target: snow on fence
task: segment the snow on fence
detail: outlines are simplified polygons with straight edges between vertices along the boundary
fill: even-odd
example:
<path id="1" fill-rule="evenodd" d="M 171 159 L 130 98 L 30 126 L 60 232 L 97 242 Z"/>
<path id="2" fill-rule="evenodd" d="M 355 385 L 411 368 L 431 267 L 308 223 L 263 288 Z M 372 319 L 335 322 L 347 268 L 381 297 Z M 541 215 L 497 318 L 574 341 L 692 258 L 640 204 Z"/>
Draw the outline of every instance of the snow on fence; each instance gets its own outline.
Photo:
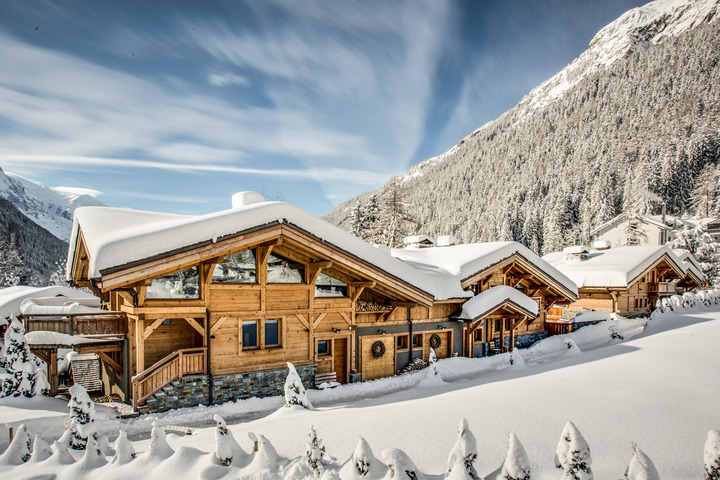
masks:
<path id="1" fill-rule="evenodd" d="M 657 300 L 656 305 L 656 310 L 662 313 L 668 311 L 676 311 L 681 309 L 720 304 L 720 289 L 711 289 L 709 290 L 702 290 L 695 292 L 686 292 L 681 295 L 673 295 L 669 297 L 664 297 Z"/>

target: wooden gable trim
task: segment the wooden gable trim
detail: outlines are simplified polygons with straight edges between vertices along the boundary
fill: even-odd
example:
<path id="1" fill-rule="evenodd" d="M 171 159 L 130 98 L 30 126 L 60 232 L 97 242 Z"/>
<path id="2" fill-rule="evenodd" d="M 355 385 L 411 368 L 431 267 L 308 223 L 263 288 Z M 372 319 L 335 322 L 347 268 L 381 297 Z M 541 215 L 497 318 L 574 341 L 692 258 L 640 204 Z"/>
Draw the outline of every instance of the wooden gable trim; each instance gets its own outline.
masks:
<path id="1" fill-rule="evenodd" d="M 538 317 L 539 315 L 529 311 L 514 302 L 510 300 L 506 300 L 498 305 L 478 315 L 472 319 L 472 323 L 483 319 L 491 315 L 495 315 L 497 311 L 506 309 L 515 314 L 520 315 L 534 319 Z"/>
<path id="2" fill-rule="evenodd" d="M 671 260 L 667 254 L 664 254 L 659 258 L 650 266 L 634 277 L 627 285 L 627 289 L 629 289 L 643 277 L 650 273 L 653 269 L 657 268 L 664 260 L 669 266 L 669 269 L 666 270 L 670 271 L 671 270 L 675 272 L 681 281 L 686 276 L 685 272 L 678 270 L 677 265 Z"/>
<path id="3" fill-rule="evenodd" d="M 501 269 L 509 271 L 512 267 L 516 263 L 531 274 L 522 276 L 521 280 L 527 280 L 537 276 L 539 282 L 544 284 L 556 291 L 564 298 L 571 302 L 576 301 L 578 297 L 559 282 L 554 279 L 520 254 L 516 252 L 504 259 L 462 280 L 461 285 L 462 289 L 467 289 L 473 284 L 490 276 L 495 272 Z"/>

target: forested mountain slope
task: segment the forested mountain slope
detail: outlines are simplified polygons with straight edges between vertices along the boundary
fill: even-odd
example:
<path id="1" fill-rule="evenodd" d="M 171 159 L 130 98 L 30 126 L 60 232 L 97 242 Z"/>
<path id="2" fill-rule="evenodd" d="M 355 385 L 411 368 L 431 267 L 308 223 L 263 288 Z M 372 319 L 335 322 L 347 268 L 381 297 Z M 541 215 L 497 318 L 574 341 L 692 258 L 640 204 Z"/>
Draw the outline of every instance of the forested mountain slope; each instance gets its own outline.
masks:
<path id="1" fill-rule="evenodd" d="M 687 11 L 655 12 L 651 15 L 626 15 L 604 29 L 594 38 L 589 51 L 611 38 L 611 33 L 630 37 L 623 55 L 615 41 L 612 61 L 604 65 L 597 54 L 593 63 L 581 56 L 576 62 L 529 94 L 518 106 L 468 136 L 444 155 L 422 162 L 401 178 L 405 200 L 414 219 L 407 232 L 433 236 L 452 234 L 464 242 L 506 240 L 516 240 L 543 254 L 588 239 L 591 229 L 623 211 L 650 212 L 659 211 L 664 200 L 668 213 L 714 215 L 720 213 L 718 160 L 720 153 L 720 25 L 717 1 L 688 2 L 703 9 L 697 18 L 690 19 Z M 352 208 L 368 199 L 369 193 L 339 205 L 327 219 L 349 230 Z M 634 27 L 619 31 L 616 25 L 630 16 Z M 657 6 L 679 2 L 660 1 Z M 571 71 L 579 61 L 585 65 Z"/>

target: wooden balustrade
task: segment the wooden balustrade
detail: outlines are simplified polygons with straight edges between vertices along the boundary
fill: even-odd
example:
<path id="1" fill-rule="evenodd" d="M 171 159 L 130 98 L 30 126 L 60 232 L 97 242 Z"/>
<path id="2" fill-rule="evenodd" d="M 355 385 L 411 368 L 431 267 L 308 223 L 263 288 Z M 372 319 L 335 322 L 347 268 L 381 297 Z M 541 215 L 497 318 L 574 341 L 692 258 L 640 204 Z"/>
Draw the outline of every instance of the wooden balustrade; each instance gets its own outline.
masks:
<path id="1" fill-rule="evenodd" d="M 185 374 L 206 374 L 206 347 L 179 350 L 172 353 L 137 375 L 132 379 L 133 405 L 134 409 L 152 395 L 175 380 L 181 380 Z"/>
<path id="2" fill-rule="evenodd" d="M 549 336 L 564 334 L 571 333 L 573 330 L 573 324 L 569 323 L 561 323 L 547 322 L 546 320 L 546 331 Z"/>
<path id="3" fill-rule="evenodd" d="M 26 332 L 45 331 L 56 332 L 71 335 L 126 335 L 128 329 L 126 316 L 122 313 L 116 312 L 105 314 L 77 314 L 64 316 L 60 317 L 56 315 L 34 315 L 23 318 L 23 321 Z"/>

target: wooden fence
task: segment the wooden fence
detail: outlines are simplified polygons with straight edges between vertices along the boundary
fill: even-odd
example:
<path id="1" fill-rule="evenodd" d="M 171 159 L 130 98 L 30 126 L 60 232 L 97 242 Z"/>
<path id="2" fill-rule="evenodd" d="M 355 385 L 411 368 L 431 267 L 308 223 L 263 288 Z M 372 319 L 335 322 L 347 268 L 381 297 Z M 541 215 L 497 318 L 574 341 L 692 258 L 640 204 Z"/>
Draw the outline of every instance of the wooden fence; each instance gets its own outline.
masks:
<path id="1" fill-rule="evenodd" d="M 181 380 L 184 375 L 206 373 L 206 347 L 179 350 L 169 355 L 137 375 L 132 379 L 133 405 L 134 409 L 152 395 L 175 380 Z"/>

